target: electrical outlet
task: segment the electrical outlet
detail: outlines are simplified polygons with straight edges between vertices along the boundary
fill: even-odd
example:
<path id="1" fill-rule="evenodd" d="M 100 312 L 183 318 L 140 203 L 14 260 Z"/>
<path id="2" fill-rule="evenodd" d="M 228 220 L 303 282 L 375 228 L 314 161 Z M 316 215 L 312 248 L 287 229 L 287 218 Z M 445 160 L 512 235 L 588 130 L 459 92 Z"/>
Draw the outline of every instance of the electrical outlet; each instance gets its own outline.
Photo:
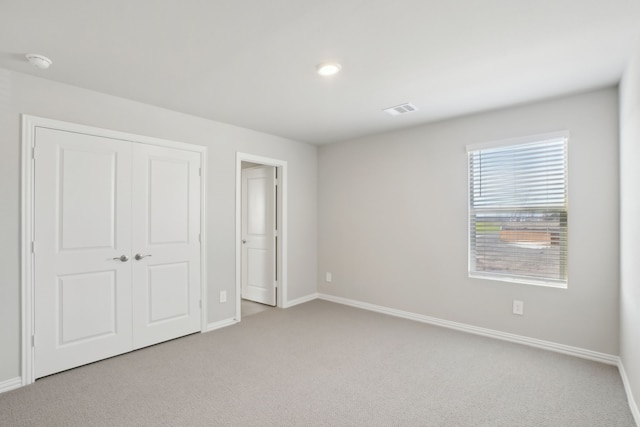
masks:
<path id="1" fill-rule="evenodd" d="M 227 292 L 225 291 L 220 291 L 220 295 L 219 299 L 220 303 L 225 303 L 227 300 Z"/>
<path id="2" fill-rule="evenodd" d="M 332 273 L 330 272 L 326 272 L 325 279 L 325 280 L 327 283 L 331 283 L 332 281 Z"/>
<path id="3" fill-rule="evenodd" d="M 519 300 L 513 300 L 513 314 L 519 315 L 523 315 L 524 307 L 524 305 L 523 301 Z"/>

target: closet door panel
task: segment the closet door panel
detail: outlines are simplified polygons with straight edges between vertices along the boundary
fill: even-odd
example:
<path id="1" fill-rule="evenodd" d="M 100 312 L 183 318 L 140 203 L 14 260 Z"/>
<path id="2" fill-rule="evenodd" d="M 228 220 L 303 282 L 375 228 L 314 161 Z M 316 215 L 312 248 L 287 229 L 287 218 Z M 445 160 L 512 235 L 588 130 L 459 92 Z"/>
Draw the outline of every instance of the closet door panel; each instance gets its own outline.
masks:
<path id="1" fill-rule="evenodd" d="M 200 153 L 140 144 L 133 146 L 133 208 L 132 212 L 133 230 L 133 303 L 134 307 L 133 326 L 134 348 L 142 347 L 200 331 L 200 176 Z"/>
<path id="2" fill-rule="evenodd" d="M 128 260 L 131 249 L 131 143 L 102 137 L 37 127 L 35 153 L 34 230 L 35 352 L 35 377 L 40 377 L 129 351 L 132 345 L 131 318 L 131 264 Z"/>

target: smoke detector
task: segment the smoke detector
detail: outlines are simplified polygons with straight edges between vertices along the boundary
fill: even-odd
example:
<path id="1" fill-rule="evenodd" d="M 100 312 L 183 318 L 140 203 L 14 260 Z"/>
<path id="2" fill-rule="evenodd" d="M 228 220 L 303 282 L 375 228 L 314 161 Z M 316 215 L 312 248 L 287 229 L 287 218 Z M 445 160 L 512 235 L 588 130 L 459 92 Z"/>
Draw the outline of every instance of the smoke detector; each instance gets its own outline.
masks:
<path id="1" fill-rule="evenodd" d="M 52 64 L 52 60 L 42 55 L 36 54 L 27 54 L 25 55 L 27 59 L 31 64 L 40 69 L 48 69 Z"/>
<path id="2" fill-rule="evenodd" d="M 410 103 L 405 103 L 399 105 L 383 109 L 385 112 L 393 116 L 403 115 L 417 111 L 418 109 L 416 106 Z"/>

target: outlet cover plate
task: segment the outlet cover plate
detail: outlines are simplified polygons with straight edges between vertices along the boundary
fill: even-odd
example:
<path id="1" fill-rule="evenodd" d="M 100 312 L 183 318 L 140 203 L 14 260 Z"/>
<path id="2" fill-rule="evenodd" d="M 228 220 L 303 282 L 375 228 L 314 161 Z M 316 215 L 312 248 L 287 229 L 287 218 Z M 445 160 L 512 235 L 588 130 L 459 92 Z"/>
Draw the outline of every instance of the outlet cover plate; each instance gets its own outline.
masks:
<path id="1" fill-rule="evenodd" d="M 524 305 L 523 301 L 519 300 L 513 300 L 513 314 L 519 315 L 523 315 L 524 307 Z"/>

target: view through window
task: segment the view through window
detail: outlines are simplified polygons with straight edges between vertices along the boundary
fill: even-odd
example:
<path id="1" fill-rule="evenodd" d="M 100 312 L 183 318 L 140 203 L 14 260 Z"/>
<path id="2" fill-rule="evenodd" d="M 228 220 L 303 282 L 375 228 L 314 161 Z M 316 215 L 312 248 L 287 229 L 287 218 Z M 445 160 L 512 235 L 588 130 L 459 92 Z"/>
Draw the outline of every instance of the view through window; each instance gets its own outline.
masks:
<path id="1" fill-rule="evenodd" d="M 568 226 L 567 203 L 567 136 L 555 136 L 535 140 L 517 141 L 484 148 L 468 147 L 469 168 L 469 275 L 475 277 L 565 287 L 567 282 L 567 232 Z"/>

